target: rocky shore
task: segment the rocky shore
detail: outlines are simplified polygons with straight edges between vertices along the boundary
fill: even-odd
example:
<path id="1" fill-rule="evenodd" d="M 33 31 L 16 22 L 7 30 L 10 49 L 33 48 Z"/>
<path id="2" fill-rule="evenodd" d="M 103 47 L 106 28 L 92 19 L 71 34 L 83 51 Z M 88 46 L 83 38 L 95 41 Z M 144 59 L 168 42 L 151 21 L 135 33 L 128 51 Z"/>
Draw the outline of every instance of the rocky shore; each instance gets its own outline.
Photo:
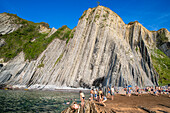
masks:
<path id="1" fill-rule="evenodd" d="M 65 87 L 58 87 L 54 85 L 41 85 L 37 84 L 30 87 L 28 87 L 25 85 L 12 85 L 0 84 L 0 90 L 40 90 L 53 91 L 66 92 L 70 92 L 79 93 L 80 89 L 81 90 L 84 92 L 88 94 L 89 92 L 90 94 L 90 89 L 83 88 L 79 88 Z"/>
<path id="2" fill-rule="evenodd" d="M 168 113 L 170 110 L 170 99 L 168 96 L 168 95 L 155 96 L 148 94 L 144 94 L 141 96 L 137 96 L 133 95 L 130 97 L 129 97 L 122 95 L 119 94 L 115 96 L 114 100 L 108 99 L 105 104 L 106 104 L 106 107 L 103 106 L 103 105 L 96 101 L 91 102 L 87 100 L 84 109 L 85 113 L 120 113 L 124 112 L 129 113 L 162 113 L 160 112 Z M 81 108 L 74 112 L 69 106 L 68 108 L 63 111 L 62 113 L 83 113 L 83 108 Z"/>

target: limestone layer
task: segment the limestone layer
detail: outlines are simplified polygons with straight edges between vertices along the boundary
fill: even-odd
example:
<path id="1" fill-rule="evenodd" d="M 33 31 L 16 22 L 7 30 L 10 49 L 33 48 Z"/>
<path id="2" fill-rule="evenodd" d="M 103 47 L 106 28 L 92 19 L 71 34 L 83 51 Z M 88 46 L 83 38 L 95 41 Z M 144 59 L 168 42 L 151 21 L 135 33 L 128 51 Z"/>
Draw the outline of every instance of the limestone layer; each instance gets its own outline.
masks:
<path id="1" fill-rule="evenodd" d="M 123 86 L 131 85 L 133 86 L 137 85 L 141 87 L 144 86 L 149 86 L 158 85 L 158 75 L 153 67 L 151 57 L 151 50 L 156 47 L 156 41 L 158 32 L 164 31 L 167 37 L 170 38 L 170 34 L 168 30 L 162 29 L 156 32 L 152 32 L 148 30 L 139 23 L 137 22 L 129 23 L 128 25 L 124 23 L 122 19 L 115 13 L 109 9 L 103 6 L 99 6 L 96 8 L 91 8 L 84 12 L 78 23 L 73 39 L 71 39 L 66 45 L 66 42 L 58 39 L 53 40 L 53 41 L 47 48 L 38 58 L 39 59 L 29 62 L 24 60 L 24 52 L 20 53 L 16 58 L 10 61 L 4 66 L 0 70 L 0 83 L 3 83 L 13 85 L 28 85 L 28 86 L 36 84 L 47 85 L 65 86 L 78 87 L 104 86 L 108 85 Z"/>

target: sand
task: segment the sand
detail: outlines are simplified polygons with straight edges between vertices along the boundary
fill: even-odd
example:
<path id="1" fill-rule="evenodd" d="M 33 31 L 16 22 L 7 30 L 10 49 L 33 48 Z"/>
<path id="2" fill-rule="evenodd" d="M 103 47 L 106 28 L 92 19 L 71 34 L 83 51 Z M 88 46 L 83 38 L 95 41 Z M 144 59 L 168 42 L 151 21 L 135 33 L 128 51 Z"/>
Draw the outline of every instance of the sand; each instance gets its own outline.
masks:
<path id="1" fill-rule="evenodd" d="M 121 112 L 130 113 L 145 113 L 149 112 L 154 113 L 154 112 L 159 113 L 170 113 L 170 98 L 166 95 L 156 96 L 148 94 L 144 94 L 141 96 L 132 95 L 131 97 L 121 95 L 117 94 L 116 96 L 115 94 L 114 100 L 111 100 L 111 98 L 107 98 L 109 99 L 105 102 L 106 106 L 107 107 L 105 107 L 98 102 L 96 101 L 94 101 L 96 105 L 98 112 L 108 112 L 106 113 L 114 112 L 123 113 Z"/>

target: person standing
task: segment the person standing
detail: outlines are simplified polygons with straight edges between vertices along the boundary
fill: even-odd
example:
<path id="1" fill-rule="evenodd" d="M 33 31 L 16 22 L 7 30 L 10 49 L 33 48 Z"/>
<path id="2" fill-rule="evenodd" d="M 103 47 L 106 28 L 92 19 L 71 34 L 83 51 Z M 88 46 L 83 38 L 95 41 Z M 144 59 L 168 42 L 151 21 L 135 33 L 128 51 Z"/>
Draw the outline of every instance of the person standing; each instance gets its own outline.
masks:
<path id="1" fill-rule="evenodd" d="M 95 88 L 94 95 L 94 99 L 97 100 L 97 90 Z"/>
<path id="2" fill-rule="evenodd" d="M 152 96 L 153 94 L 154 89 L 153 91 L 153 85 L 151 88 L 151 92 Z"/>
<path id="3" fill-rule="evenodd" d="M 170 99 L 170 85 L 168 83 L 168 93 Z"/>
<path id="4" fill-rule="evenodd" d="M 93 96 L 94 92 L 93 88 L 90 92 L 90 98 L 91 96 L 90 100 L 93 101 Z"/>
<path id="5" fill-rule="evenodd" d="M 128 87 L 128 95 L 130 98 L 131 94 L 131 89 L 132 88 Z"/>
<path id="6" fill-rule="evenodd" d="M 113 85 L 111 89 L 112 101 L 114 99 L 115 91 L 114 87 Z"/>
<path id="7" fill-rule="evenodd" d="M 111 91 L 109 87 L 108 88 L 108 92 L 107 97 L 110 97 L 111 95 Z"/>
<path id="8" fill-rule="evenodd" d="M 140 92 L 138 87 L 136 87 L 136 94 L 138 97 Z"/>
<path id="9" fill-rule="evenodd" d="M 100 87 L 98 94 L 99 94 L 99 102 L 101 102 L 102 96 L 101 96 L 103 93 Z"/>
<path id="10" fill-rule="evenodd" d="M 79 94 L 80 93 L 81 106 L 84 107 L 85 96 L 83 92 L 80 90 Z"/>

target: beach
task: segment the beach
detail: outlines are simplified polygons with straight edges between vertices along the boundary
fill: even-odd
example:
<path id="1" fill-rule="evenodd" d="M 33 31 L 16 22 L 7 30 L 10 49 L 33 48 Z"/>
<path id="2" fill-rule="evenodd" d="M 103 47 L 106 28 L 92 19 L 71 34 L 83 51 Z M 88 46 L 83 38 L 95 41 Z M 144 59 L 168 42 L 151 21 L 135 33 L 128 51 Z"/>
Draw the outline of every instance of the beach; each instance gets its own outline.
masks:
<path id="1" fill-rule="evenodd" d="M 106 106 L 107 107 L 105 107 L 99 103 L 100 102 L 94 101 L 94 102 L 96 106 L 97 111 L 100 112 L 108 112 L 106 113 L 113 112 L 118 112 L 123 113 L 121 112 L 132 113 L 145 113 L 149 112 L 164 113 L 169 113 L 170 111 L 170 98 L 166 95 L 156 96 L 148 94 L 144 94 L 141 96 L 132 95 L 131 97 L 126 96 L 118 94 L 117 94 L 114 99 L 115 100 L 111 100 L 109 97 L 108 100 L 105 102 Z"/>

